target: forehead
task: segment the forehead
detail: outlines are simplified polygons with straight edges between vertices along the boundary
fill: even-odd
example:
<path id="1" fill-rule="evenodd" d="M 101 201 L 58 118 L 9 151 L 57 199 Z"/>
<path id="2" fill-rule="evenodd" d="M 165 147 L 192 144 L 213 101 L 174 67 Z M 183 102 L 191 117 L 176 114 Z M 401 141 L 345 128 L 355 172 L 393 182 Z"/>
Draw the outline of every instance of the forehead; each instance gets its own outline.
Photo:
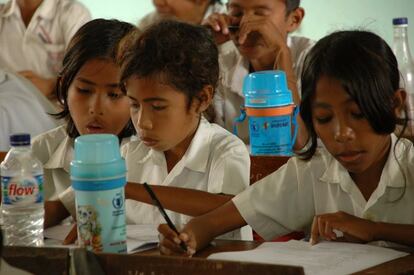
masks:
<path id="1" fill-rule="evenodd" d="M 157 77 L 142 77 L 132 76 L 125 82 L 126 86 L 127 94 L 130 96 L 136 97 L 137 99 L 156 96 L 166 98 L 176 98 L 177 100 L 184 95 L 184 94 L 172 86 L 164 83 L 162 80 Z"/>
<path id="2" fill-rule="evenodd" d="M 285 0 L 229 0 L 228 3 L 229 7 L 238 7 L 247 9 L 250 8 L 262 7 L 277 8 L 275 7 L 281 8 L 285 8 L 286 4 Z"/>
<path id="3" fill-rule="evenodd" d="M 336 79 L 327 76 L 323 76 L 317 81 L 315 94 L 314 98 L 314 102 L 317 106 L 319 102 L 320 103 L 327 104 L 331 106 L 339 106 L 343 104 L 354 103 L 355 102 L 346 91 L 340 81 Z"/>

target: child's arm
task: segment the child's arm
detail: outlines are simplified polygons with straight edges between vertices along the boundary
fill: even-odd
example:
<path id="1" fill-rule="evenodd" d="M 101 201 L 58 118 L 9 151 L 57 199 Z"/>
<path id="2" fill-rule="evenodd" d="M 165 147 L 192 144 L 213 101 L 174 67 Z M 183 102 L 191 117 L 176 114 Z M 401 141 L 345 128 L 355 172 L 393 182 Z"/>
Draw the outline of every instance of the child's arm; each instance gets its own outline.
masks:
<path id="1" fill-rule="evenodd" d="M 44 228 L 47 228 L 58 224 L 64 219 L 70 215 L 70 214 L 60 200 L 55 200 L 57 201 L 45 201 L 44 205 L 45 209 Z"/>
<path id="2" fill-rule="evenodd" d="M 183 214 L 191 216 L 197 216 L 202 215 L 222 205 L 231 200 L 232 196 L 228 195 L 223 195 L 208 193 L 208 192 L 191 189 L 182 188 L 167 186 L 163 186 L 151 185 L 151 187 L 164 208 Z M 134 183 L 127 183 L 125 190 L 126 198 L 131 199 L 149 204 L 154 204 L 151 198 L 144 188 L 142 184 Z"/>
<path id="3" fill-rule="evenodd" d="M 160 249 L 163 254 L 186 254 L 190 256 L 200 249 L 208 245 L 208 243 L 216 237 L 246 225 L 246 221 L 242 217 L 232 201 L 228 201 L 227 203 L 207 214 L 194 218 L 184 227 L 179 236 L 170 228 L 165 224 L 160 225 L 158 229 L 162 236 L 160 243 Z M 179 244 L 182 240 L 187 246 L 187 252 L 181 249 Z"/>
<path id="4" fill-rule="evenodd" d="M 312 226 L 311 237 L 311 243 L 316 244 L 320 238 L 328 240 L 336 240 L 338 238 L 333 230 L 338 230 L 344 233 L 345 240 L 356 242 L 368 242 L 380 240 L 388 241 L 410 246 L 414 246 L 414 225 L 404 224 L 396 224 L 379 222 L 375 222 L 353 216 L 341 211 L 339 212 L 326 214 L 315 216 Z"/>

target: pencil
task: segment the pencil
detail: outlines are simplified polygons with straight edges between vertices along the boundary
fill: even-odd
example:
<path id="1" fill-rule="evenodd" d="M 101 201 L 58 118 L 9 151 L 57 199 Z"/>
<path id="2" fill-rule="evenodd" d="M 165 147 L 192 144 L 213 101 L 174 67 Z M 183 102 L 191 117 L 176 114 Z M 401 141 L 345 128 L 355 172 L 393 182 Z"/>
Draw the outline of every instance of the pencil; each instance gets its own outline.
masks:
<path id="1" fill-rule="evenodd" d="M 177 229 L 170 219 L 162 205 L 158 199 L 155 194 L 150 187 L 145 181 L 143 184 L 143 185 L 146 190 L 150 196 L 154 204 L 159 210 L 170 228 L 178 235 L 179 235 L 179 233 Z M 187 251 L 187 247 L 184 242 L 181 241 L 180 246 L 184 251 Z"/>

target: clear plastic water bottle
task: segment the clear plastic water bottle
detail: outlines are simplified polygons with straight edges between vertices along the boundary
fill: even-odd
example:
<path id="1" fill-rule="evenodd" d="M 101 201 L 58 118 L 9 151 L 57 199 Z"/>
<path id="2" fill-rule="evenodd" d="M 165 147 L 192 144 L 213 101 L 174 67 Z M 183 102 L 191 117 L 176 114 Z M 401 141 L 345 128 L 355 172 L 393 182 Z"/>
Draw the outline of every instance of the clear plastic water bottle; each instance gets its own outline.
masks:
<path id="1" fill-rule="evenodd" d="M 39 246 L 43 245 L 43 229 L 44 215 L 43 192 L 43 171 L 42 164 L 32 154 L 30 144 L 30 134 L 15 134 L 10 137 L 11 148 L 0 166 L 2 197 L 1 209 L 3 221 L 2 227 L 4 240 L 4 245 L 33 246 Z"/>
<path id="2" fill-rule="evenodd" d="M 407 107 L 409 119 L 408 127 L 405 133 L 411 138 L 414 138 L 414 64 L 410 50 L 408 38 L 408 19 L 404 17 L 402 18 L 394 18 L 393 21 L 394 30 L 393 45 L 393 50 L 398 62 L 399 70 L 401 74 L 400 86 L 404 88 L 407 92 Z"/>

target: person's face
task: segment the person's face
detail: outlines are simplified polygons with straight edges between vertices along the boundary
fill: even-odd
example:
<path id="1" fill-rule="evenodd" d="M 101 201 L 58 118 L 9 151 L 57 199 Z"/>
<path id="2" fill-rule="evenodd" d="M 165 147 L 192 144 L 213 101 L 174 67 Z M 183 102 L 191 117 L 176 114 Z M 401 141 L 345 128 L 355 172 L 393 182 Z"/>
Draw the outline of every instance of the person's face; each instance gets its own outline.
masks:
<path id="1" fill-rule="evenodd" d="M 197 24 L 201 22 L 193 22 L 198 21 L 202 19 L 196 18 L 193 15 L 204 14 L 204 10 L 208 0 L 201 0 L 203 1 L 197 0 L 152 0 L 157 12 L 162 16 L 168 18 L 176 18 L 182 21 L 190 23 L 195 23 Z"/>
<path id="2" fill-rule="evenodd" d="M 129 105 L 127 97 L 123 94 L 119 87 L 119 74 L 120 70 L 118 66 L 110 61 L 98 59 L 92 59 L 85 63 L 80 69 L 69 87 L 67 100 L 70 114 L 77 129 L 80 135 L 100 133 L 108 133 L 118 135 L 124 128 L 129 120 Z"/>
<path id="3" fill-rule="evenodd" d="M 228 5 L 228 14 L 230 17 L 231 25 L 255 24 L 252 21 L 262 21 L 258 23 L 264 26 L 262 19 L 263 20 L 268 21 L 279 30 L 280 36 L 281 34 L 286 41 L 288 30 L 288 21 L 286 15 L 286 8 L 285 1 L 281 0 L 257 0 L 253 1 L 249 0 L 229 0 Z M 259 32 L 251 32 L 248 36 L 246 42 L 240 45 L 238 41 L 239 37 L 238 31 L 231 33 L 231 37 L 242 55 L 250 59 L 256 59 L 268 54 L 269 52 L 274 50 L 267 47 L 262 34 Z"/>
<path id="4" fill-rule="evenodd" d="M 359 174 L 374 168 L 383 163 L 389 151 L 391 139 L 389 135 L 383 135 L 375 133 L 368 121 L 364 117 L 355 101 L 351 99 L 338 80 L 324 76 L 322 76 L 317 83 L 316 88 L 316 92 L 312 106 L 312 121 L 317 135 L 321 140 L 327 149 L 348 171 L 355 174 Z"/>
<path id="5" fill-rule="evenodd" d="M 174 151 L 176 150 L 185 151 L 198 125 L 200 115 L 196 108 L 197 100 L 194 99 L 192 104 L 189 110 L 187 96 L 183 93 L 168 85 L 163 84 L 155 78 L 142 78 L 132 77 L 126 81 L 127 95 L 130 101 L 130 113 L 132 121 L 141 141 L 147 146 L 159 151 Z"/>

